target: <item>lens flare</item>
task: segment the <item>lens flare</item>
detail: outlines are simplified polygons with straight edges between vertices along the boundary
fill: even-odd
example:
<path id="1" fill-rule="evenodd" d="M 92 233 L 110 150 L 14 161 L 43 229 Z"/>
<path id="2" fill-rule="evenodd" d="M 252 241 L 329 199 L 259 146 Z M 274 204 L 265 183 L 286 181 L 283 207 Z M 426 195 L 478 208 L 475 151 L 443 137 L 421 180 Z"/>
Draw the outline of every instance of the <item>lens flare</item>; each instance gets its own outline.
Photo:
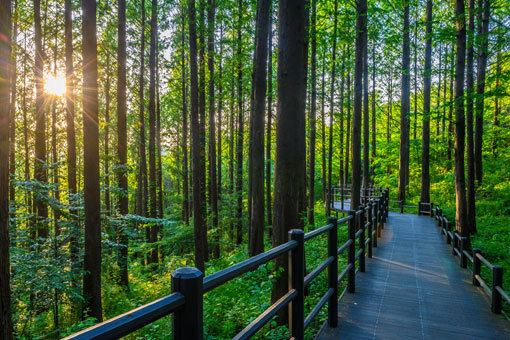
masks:
<path id="1" fill-rule="evenodd" d="M 66 90 L 66 80 L 64 76 L 60 74 L 56 74 L 58 75 L 47 75 L 46 79 L 45 80 L 45 92 L 48 94 L 58 96 L 62 96 L 65 94 Z"/>

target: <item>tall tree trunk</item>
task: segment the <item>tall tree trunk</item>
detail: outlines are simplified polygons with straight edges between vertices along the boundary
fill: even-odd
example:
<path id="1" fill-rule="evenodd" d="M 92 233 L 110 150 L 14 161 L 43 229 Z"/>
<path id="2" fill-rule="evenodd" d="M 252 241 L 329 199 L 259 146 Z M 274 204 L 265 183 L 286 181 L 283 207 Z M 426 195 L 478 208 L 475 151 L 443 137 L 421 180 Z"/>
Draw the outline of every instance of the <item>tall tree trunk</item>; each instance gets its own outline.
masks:
<path id="1" fill-rule="evenodd" d="M 466 142 L 467 164 L 467 226 L 469 234 L 476 233 L 475 191 L 475 173 L 473 137 L 473 112 L 474 78 L 474 30 L 475 0 L 469 0 L 469 8 L 468 37 L 468 41 L 466 79 L 466 122 L 467 138 Z"/>
<path id="2" fill-rule="evenodd" d="M 99 178 L 99 140 L 98 117 L 98 84 L 96 22 L 96 0 L 82 0 L 82 11 L 83 15 L 82 26 L 83 41 L 82 46 L 83 70 L 83 110 L 84 188 L 85 243 L 84 261 L 83 292 L 85 300 L 84 310 L 88 310 L 88 315 L 94 317 L 98 322 L 102 322 L 101 285 L 101 224 Z"/>
<path id="3" fill-rule="evenodd" d="M 253 77 L 253 93 L 251 109 L 250 130 L 250 160 L 251 212 L 249 224 L 249 231 L 248 250 L 251 257 L 264 251 L 264 173 L 264 117 L 266 100 L 267 80 L 266 68 L 267 62 L 270 0 L 259 0 L 257 6 L 255 49 Z"/>
<path id="4" fill-rule="evenodd" d="M 205 22 L 205 12 L 206 4 L 205 0 L 200 0 L 199 5 L 200 12 L 199 23 L 199 74 L 198 93 L 199 97 L 198 101 L 199 125 L 200 157 L 200 170 L 201 174 L 200 179 L 201 192 L 200 190 L 201 198 L 200 203 L 203 205 L 202 210 L 204 213 L 205 222 L 204 226 L 201 230 L 202 234 L 202 246 L 205 251 L 205 259 L 207 262 L 209 255 L 208 248 L 207 225 L 207 212 L 206 189 L 206 165 L 205 138 L 206 116 L 205 112 L 206 108 L 206 77 L 205 64 L 206 60 L 205 51 L 205 37 L 206 33 Z"/>
<path id="5" fill-rule="evenodd" d="M 417 130 L 418 108 L 418 87 L 417 74 L 418 72 L 417 67 L 418 55 L 417 50 L 418 44 L 417 40 L 418 36 L 417 30 L 418 24 L 418 19 L 416 19 L 414 27 L 414 83 L 414 109 L 413 132 L 413 139 L 416 140 L 417 136 Z"/>
<path id="6" fill-rule="evenodd" d="M 456 227 L 462 236 L 468 236 L 469 232 L 467 223 L 466 188 L 465 183 L 464 160 L 465 127 L 464 106 L 464 74 L 465 64 L 466 42 L 465 11 L 464 0 L 455 0 L 455 7 L 457 34 L 456 37 L 456 55 L 455 78 L 455 170 L 456 210 Z"/>
<path id="7" fill-rule="evenodd" d="M 326 204 L 326 215 L 329 216 L 331 215 L 331 208 L 333 196 L 332 193 L 332 167 L 333 145 L 333 120 L 335 103 L 334 98 L 335 85 L 336 77 L 335 79 L 336 67 L 336 56 L 337 38 L 338 16 L 338 0 L 335 0 L 334 11 L 334 20 L 333 33 L 332 40 L 333 38 L 332 55 L 331 83 L 330 92 L 330 98 L 329 108 L 330 112 L 329 123 L 329 142 L 328 151 L 329 149 L 328 158 L 328 183 L 327 192 L 328 192 Z"/>
<path id="8" fill-rule="evenodd" d="M 209 164 L 209 193 L 210 207 L 212 215 L 212 229 L 215 230 L 214 235 L 214 240 L 212 254 L 214 258 L 219 258 L 220 253 L 218 219 L 218 195 L 216 159 L 216 144 L 215 107 L 214 58 L 215 49 L 214 45 L 215 29 L 215 20 L 216 0 L 208 0 L 208 9 L 207 13 L 208 29 L 208 58 L 209 80 Z"/>
<path id="9" fill-rule="evenodd" d="M 345 157 L 345 161 L 344 168 L 345 166 L 344 177 L 344 182 L 343 180 L 344 185 L 349 184 L 349 179 L 350 153 L 351 129 L 351 68 L 352 67 L 348 66 L 347 71 L 347 81 L 346 79 L 347 87 L 347 105 L 346 130 Z M 347 64 L 350 65 L 351 58 L 350 55 L 350 49 L 347 49 Z"/>
<path id="10" fill-rule="evenodd" d="M 150 72 L 149 95 L 149 205 L 149 216 L 156 219 L 158 216 L 157 193 L 156 146 L 156 85 L 155 81 L 156 75 L 156 47 L 157 25 L 157 0 L 152 0 L 151 9 L 150 36 L 150 44 L 149 67 Z M 153 264 L 158 262 L 158 255 L 157 246 L 152 245 L 148 262 Z M 150 227 L 150 237 L 149 242 L 154 244 L 157 240 L 158 225 L 154 225 Z"/>
<path id="11" fill-rule="evenodd" d="M 310 82 L 311 92 L 311 105 L 309 117 L 310 136 L 309 153 L 309 169 L 308 174 L 309 178 L 308 217 L 308 222 L 310 225 L 314 225 L 315 202 L 315 175 L 316 151 L 315 153 L 316 145 L 316 118 L 317 96 L 316 82 L 317 66 L 317 46 L 316 19 L 317 5 L 316 0 L 311 0 L 311 5 L 312 9 L 311 14 L 311 74 Z"/>
<path id="12" fill-rule="evenodd" d="M 219 54 L 218 77 L 218 113 L 217 136 L 217 179 L 218 197 L 218 201 L 221 201 L 222 189 L 222 148 L 223 112 L 223 26 L 220 21 L 220 37 L 219 41 L 220 49 Z"/>
<path id="13" fill-rule="evenodd" d="M 105 195 L 104 199 L 106 215 L 111 215 L 110 190 L 109 160 L 109 145 L 110 111 L 110 89 L 111 85 L 110 78 L 110 55 L 107 51 L 106 77 L 105 90 L 105 113 L 104 111 L 105 119 L 104 142 L 104 157 L 105 165 L 104 163 L 105 185 Z"/>
<path id="14" fill-rule="evenodd" d="M 326 194 L 327 196 L 327 188 L 326 190 L 327 185 L 326 166 L 326 142 L 325 135 L 326 137 L 325 122 L 325 115 L 326 117 L 325 108 L 325 103 L 326 91 L 325 78 L 326 60 L 326 56 L 323 52 L 322 61 L 323 59 L 321 82 L 321 137 L 322 153 L 321 151 L 322 159 L 322 198 L 324 203 L 327 203 Z"/>
<path id="15" fill-rule="evenodd" d="M 439 139 L 438 137 L 440 133 L 441 111 L 441 85 L 442 79 L 441 81 L 442 73 L 442 45 L 440 41 L 439 46 L 439 56 L 438 61 L 439 59 L 438 74 L 437 96 L 437 103 L 436 107 L 437 112 L 436 123 L 436 131 L 435 135 L 437 140 Z M 445 73 L 445 77 L 446 79 L 446 75 Z M 430 122 L 430 118 L 429 116 L 429 120 Z"/>
<path id="16" fill-rule="evenodd" d="M 182 119 L 183 123 L 182 130 L 182 138 L 181 145 L 183 157 L 182 161 L 183 161 L 182 169 L 183 173 L 183 186 L 182 217 L 185 223 L 189 225 L 189 219 L 190 215 L 189 208 L 189 185 L 188 172 L 189 174 L 188 165 L 188 120 L 187 101 L 186 68 L 186 59 L 185 36 L 185 14 L 183 9 L 181 16 L 181 40 L 181 46 L 182 50 L 181 59 L 181 79 L 182 101 Z"/>
<path id="17" fill-rule="evenodd" d="M 121 216 L 128 215 L 128 196 L 127 165 L 127 141 L 126 118 L 127 107 L 126 106 L 126 0 L 119 0 L 118 5 L 118 63 L 117 100 L 117 130 L 118 138 L 117 151 L 118 163 L 117 178 L 119 190 L 118 201 L 118 211 Z M 125 228 L 127 225 L 123 224 L 119 233 L 120 244 L 118 258 L 118 264 L 120 269 L 119 282 L 123 287 L 128 287 L 128 269 L 127 265 L 128 247 L 128 239 Z"/>
<path id="18" fill-rule="evenodd" d="M 14 5 L 13 26 L 12 47 L 11 57 L 12 63 L 10 68 L 11 78 L 11 84 L 10 113 L 9 120 L 10 138 L 9 153 L 10 151 L 9 160 L 10 170 L 9 170 L 11 179 L 15 179 L 16 164 L 15 163 L 16 145 L 15 141 L 16 137 L 16 113 L 17 91 L 17 50 L 18 20 L 18 0 L 15 0 Z M 13 181 L 11 181 L 9 189 L 9 196 L 10 204 L 13 205 L 13 211 L 16 211 L 15 202 L 15 186 Z M 10 215 L 13 219 L 15 216 L 15 212 Z"/>
<path id="19" fill-rule="evenodd" d="M 13 329 L 11 305 L 10 272 L 10 258 L 9 249 L 10 245 L 9 234 L 9 198 L 8 194 L 9 186 L 9 125 L 6 123 L 9 121 L 10 107 L 9 103 L 10 97 L 10 73 L 9 62 L 11 58 L 11 0 L 0 0 L 0 34 L 3 38 L 0 43 L 0 121 L 4 122 L 0 127 L 0 189 L 2 194 L 0 196 L 0 336 L 2 339 L 9 340 L 13 339 Z"/>
<path id="20" fill-rule="evenodd" d="M 198 90 L 197 57 L 196 11 L 195 6 L 195 0 L 188 0 L 189 33 L 190 87 L 190 106 L 191 122 L 192 144 L 193 198 L 193 214 L 194 234 L 195 266 L 204 273 L 205 267 L 205 260 L 207 250 L 203 248 L 203 234 L 202 230 L 206 228 L 205 218 L 203 209 L 200 180 L 201 182 L 201 169 L 200 164 L 201 160 L 200 151 L 201 153 L 200 140 L 200 133 L 198 109 Z"/>
<path id="21" fill-rule="evenodd" d="M 445 44 L 444 60 L 443 77 L 443 110 L 441 126 L 441 132 L 443 141 L 443 143 L 445 139 L 446 123 L 445 125 L 446 115 L 446 103 L 447 89 L 448 57 L 448 45 Z"/>
<path id="22" fill-rule="evenodd" d="M 161 131 L 161 113 L 160 90 L 159 53 L 159 30 L 156 34 L 156 138 L 157 156 L 157 180 L 156 178 L 157 186 L 157 192 L 158 218 L 163 218 L 163 186 L 162 163 L 162 154 Z M 162 226 L 158 224 L 158 231 L 159 235 L 158 237 L 162 238 Z"/>
<path id="23" fill-rule="evenodd" d="M 40 0 L 34 0 L 34 28 L 35 50 L 35 60 L 34 64 L 35 68 L 36 102 L 35 108 L 36 116 L 35 143 L 35 152 L 34 175 L 35 180 L 45 184 L 47 181 L 47 174 L 45 166 L 46 160 L 46 108 L 44 90 L 44 69 L 41 26 L 40 9 Z M 37 228 L 37 236 L 40 240 L 48 238 L 48 228 L 46 220 L 48 217 L 48 208 L 44 200 L 40 198 L 40 195 L 35 195 L 34 199 L 37 215 L 40 221 Z"/>
<path id="24" fill-rule="evenodd" d="M 244 126 L 243 100 L 242 61 L 242 24 L 243 4 L 243 0 L 238 0 L 237 46 L 237 96 L 238 126 L 237 139 L 236 158 L 237 162 L 236 181 L 237 212 L 236 215 L 236 244 L 240 245 L 242 241 L 242 232 L 243 218 L 242 214 L 243 206 L 242 198 L 243 180 L 243 148 Z"/>
<path id="25" fill-rule="evenodd" d="M 427 0 L 426 19 L 426 37 L 427 37 L 425 49 L 424 89 L 423 114 L 422 148 L 422 158 L 421 187 L 420 202 L 430 202 L 430 179 L 429 164 L 430 142 L 430 125 L 431 77 L 432 33 L 432 0 Z"/>
<path id="26" fill-rule="evenodd" d="M 138 215 L 146 217 L 147 215 L 148 194 L 147 179 L 146 143 L 145 130 L 145 115 L 144 111 L 145 101 L 144 95 L 145 73 L 145 35 L 146 17 L 145 0 L 141 0 L 141 5 L 142 14 L 141 23 L 141 32 L 140 63 L 139 86 L 139 149 L 138 176 L 137 197 Z M 150 228 L 146 228 L 146 241 L 149 241 L 150 235 Z"/>
<path id="27" fill-rule="evenodd" d="M 340 152 L 339 159 L 339 185 L 341 186 L 343 185 L 344 173 L 344 143 L 344 99 L 345 77 L 345 49 L 342 56 L 342 61 L 340 73 L 340 129 L 339 133 L 340 137 L 340 141 L 339 152 Z"/>
<path id="28" fill-rule="evenodd" d="M 279 4 L 279 28 L 278 75 L 278 96 L 276 142 L 276 155 L 274 193 L 273 247 L 288 241 L 288 231 L 299 224 L 299 186 L 295 183 L 304 183 L 302 177 L 305 173 L 305 146 L 306 142 L 305 133 L 305 99 L 306 87 L 304 74 L 305 58 L 295 56 L 303 56 L 304 52 L 305 20 L 305 0 L 281 0 Z M 277 267 L 284 267 L 284 272 L 274 284 L 272 295 L 272 301 L 276 301 L 287 292 L 288 288 L 287 268 L 288 262 L 286 257 L 279 257 L 276 261 Z M 285 311 L 281 311 L 279 320 L 285 323 L 287 315 Z"/>
<path id="29" fill-rule="evenodd" d="M 447 160 L 452 160 L 452 152 L 453 144 L 452 137 L 454 133 L 453 128 L 453 119 L 454 97 L 454 66 L 455 58 L 453 54 L 454 49 L 452 46 L 452 54 L 450 59 L 451 63 L 450 68 L 450 98 L 448 118 L 447 144 Z M 446 165 L 450 168 L 450 162 Z"/>
<path id="30" fill-rule="evenodd" d="M 483 174 L 482 161 L 483 135 L 483 120 L 484 108 L 485 86 L 486 67 L 487 63 L 488 55 L 489 25 L 490 11 L 490 0 L 478 0 L 478 35 L 480 42 L 477 64 L 477 81 L 476 102 L 475 133 L 474 148 L 475 176 L 476 184 L 479 185 L 482 183 Z"/>
<path id="31" fill-rule="evenodd" d="M 371 161 L 372 175 L 375 176 L 375 167 L 376 149 L 376 89 L 375 91 L 376 85 L 376 50 L 375 46 L 376 42 L 375 38 L 372 43 L 372 104 L 372 118 L 371 122 L 372 128 L 372 136 L 371 157 L 372 157 Z"/>
<path id="32" fill-rule="evenodd" d="M 355 63 L 354 84 L 354 107 L 351 136 L 352 140 L 352 172 L 351 199 L 350 210 L 357 210 L 360 204 L 361 160 L 361 134 L 362 112 L 362 102 L 363 92 L 362 87 L 364 51 L 364 32 L 366 29 L 366 24 L 367 0 L 356 0 L 356 10 L 357 14 L 356 25 Z"/>
<path id="33" fill-rule="evenodd" d="M 369 18 L 365 17 L 365 25 L 363 35 L 363 175 L 362 184 L 363 188 L 367 188 L 370 183 L 370 173 L 369 169 L 370 165 L 369 160 L 369 150 L 370 146 L 369 139 L 369 122 L 370 118 L 369 113 L 369 103 L 368 64 L 368 31 L 367 27 Z"/>
<path id="34" fill-rule="evenodd" d="M 400 149 L 399 166 L 398 199 L 400 200 L 405 200 L 406 196 L 407 172 L 409 153 L 409 125 L 410 103 L 410 49 L 409 26 L 409 2 L 405 2 L 404 9 L 403 45 L 402 64 L 401 104 L 400 127 Z"/>
<path id="35" fill-rule="evenodd" d="M 494 100 L 494 109 L 493 124 L 494 128 L 493 132 L 492 149 L 493 156 L 497 157 L 497 151 L 499 138 L 498 136 L 500 124 L 499 117 L 501 113 L 501 108 L 499 100 L 500 94 L 500 89 L 501 67 L 501 52 L 498 48 L 496 55 L 496 64 L 495 85 L 494 89 L 495 93 Z M 497 27 L 497 46 L 500 46 L 502 38 L 501 27 Z"/>
<path id="36" fill-rule="evenodd" d="M 273 25 L 272 6 L 270 3 L 268 26 L 268 53 L 267 74 L 268 78 L 267 101 L 267 113 L 266 136 L 266 200 L 267 222 L 268 225 L 272 225 L 272 203 L 271 168 L 271 142 L 272 122 L 273 116 L 272 112 L 273 96 L 273 72 L 272 61 L 273 55 L 272 51 Z"/>

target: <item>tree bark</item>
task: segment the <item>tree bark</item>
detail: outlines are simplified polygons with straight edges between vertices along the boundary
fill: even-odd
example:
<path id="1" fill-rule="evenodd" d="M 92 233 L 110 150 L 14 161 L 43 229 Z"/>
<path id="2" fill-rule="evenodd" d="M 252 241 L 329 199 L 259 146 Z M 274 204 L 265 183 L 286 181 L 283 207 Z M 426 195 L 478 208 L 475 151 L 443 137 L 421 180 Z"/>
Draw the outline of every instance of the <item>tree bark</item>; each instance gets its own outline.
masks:
<path id="1" fill-rule="evenodd" d="M 257 4 L 256 35 L 255 40 L 255 51 L 253 71 L 253 93 L 251 109 L 252 109 L 250 121 L 250 162 L 251 212 L 249 224 L 249 230 L 248 251 L 251 257 L 264 251 L 264 151 L 264 120 L 267 79 L 266 69 L 268 48 L 268 37 L 270 4 L 270 0 L 259 0 Z"/>
<path id="2" fill-rule="evenodd" d="M 127 108 L 126 105 L 126 0 L 119 0 L 118 7 L 118 63 L 117 100 L 117 131 L 118 135 L 117 148 L 118 165 L 117 178 L 120 193 L 118 196 L 118 211 L 121 216 L 128 215 L 128 196 L 127 165 L 127 140 L 126 117 Z M 118 264 L 120 269 L 119 278 L 119 283 L 123 286 L 128 288 L 128 269 L 127 265 L 128 247 L 128 239 L 125 229 L 126 225 L 124 224 L 119 231 L 119 242 L 121 246 L 119 250 L 118 259 Z"/>
<path id="3" fill-rule="evenodd" d="M 476 185 L 481 185 L 483 177 L 482 152 L 483 144 L 483 120 L 484 108 L 485 86 L 486 69 L 488 56 L 489 24 L 490 14 L 490 0 L 478 0 L 478 35 L 480 42 L 477 64 L 477 77 L 476 106 L 474 150 L 475 176 Z"/>
<path id="4" fill-rule="evenodd" d="M 9 127 L 10 135 L 9 156 L 10 178 L 14 180 L 15 178 L 16 162 L 15 164 L 16 145 L 15 141 L 16 137 L 16 114 L 17 92 L 17 51 L 18 21 L 18 1 L 15 0 L 14 5 L 13 25 L 11 53 L 11 57 L 12 63 L 10 68 L 11 84 L 10 82 L 11 90 L 10 106 Z M 10 182 L 9 195 L 10 204 L 14 205 L 13 210 L 15 211 L 15 197 L 16 192 L 14 182 Z M 13 219 L 15 216 L 15 212 L 10 215 Z"/>
<path id="5" fill-rule="evenodd" d="M 407 171 L 409 159 L 409 125 L 410 103 L 410 49 L 409 26 L 409 2 L 405 2 L 404 8 L 403 46 L 402 63 L 401 105 L 400 126 L 400 148 L 399 167 L 398 196 L 398 200 L 405 200 L 406 196 L 406 188 L 408 175 Z"/>
<path id="6" fill-rule="evenodd" d="M 267 222 L 268 225 L 272 225 L 272 208 L 271 163 L 271 142 L 272 122 L 273 116 L 272 112 L 273 96 L 273 73 L 272 60 L 273 56 L 272 51 L 273 26 L 272 11 L 272 5 L 270 4 L 270 11 L 268 23 L 268 53 L 267 74 L 268 78 L 267 101 L 267 113 L 266 136 L 266 200 Z"/>
<path id="7" fill-rule="evenodd" d="M 356 0 L 356 7 L 357 16 L 356 25 L 355 63 L 354 84 L 354 109 L 351 135 L 352 141 L 352 172 L 351 199 L 350 210 L 357 210 L 360 204 L 361 170 L 361 133 L 362 111 L 362 104 L 363 90 L 362 90 L 364 50 L 364 32 L 366 29 L 366 24 L 367 0 Z"/>
<path id="8" fill-rule="evenodd" d="M 185 14 L 183 9 L 181 16 L 181 46 L 182 50 L 181 59 L 181 79 L 182 101 L 182 119 L 183 123 L 182 130 L 182 140 L 181 145 L 183 157 L 182 161 L 183 161 L 183 189 L 182 196 L 183 194 L 182 209 L 182 217 L 185 223 L 189 224 L 190 211 L 189 210 L 189 181 L 188 172 L 189 174 L 188 165 L 188 118 L 187 101 L 186 68 L 186 59 L 185 36 Z"/>
<path id="9" fill-rule="evenodd" d="M 214 63 L 214 57 L 215 49 L 214 45 L 216 0 L 208 0 L 208 9 L 207 13 L 208 23 L 208 58 L 209 80 L 209 150 L 209 193 L 210 207 L 212 215 L 212 228 L 214 230 L 214 241 L 212 249 L 213 258 L 219 258 L 220 253 L 218 219 L 218 191 L 216 165 L 216 147 L 215 102 Z"/>
<path id="10" fill-rule="evenodd" d="M 372 136 L 371 157 L 372 157 L 371 161 L 372 175 L 375 176 L 375 159 L 377 154 L 376 151 L 376 89 L 375 91 L 376 85 L 376 50 L 375 46 L 376 42 L 375 38 L 372 43 L 372 119 L 371 123 L 372 127 Z"/>
<path id="11" fill-rule="evenodd" d="M 367 24 L 369 18 L 365 17 L 365 25 L 363 33 L 363 175 L 362 184 L 363 188 L 367 188 L 370 183 L 370 175 L 369 150 L 370 146 L 369 131 L 370 124 L 369 123 L 370 118 L 369 111 L 369 99 L 368 68 L 368 33 Z"/>
<path id="12" fill-rule="evenodd" d="M 36 118 L 35 141 L 35 151 L 34 174 L 35 180 L 43 184 L 47 182 L 47 174 L 45 166 L 46 160 L 46 108 L 44 90 L 44 70 L 41 23 L 40 12 L 40 0 L 34 0 L 34 28 L 35 50 L 35 62 L 34 60 L 35 72 L 36 102 L 35 106 Z M 48 217 L 48 208 L 44 200 L 39 197 L 42 195 L 34 195 L 34 202 L 38 218 L 41 222 L 37 224 L 37 237 L 42 240 L 48 238 L 48 228 L 46 220 Z"/>
<path id="13" fill-rule="evenodd" d="M 13 339 L 13 329 L 11 303 L 10 274 L 10 256 L 9 249 L 10 245 L 9 234 L 9 198 L 8 194 L 9 186 L 9 125 L 5 123 L 9 120 L 10 107 L 9 103 L 10 97 L 10 73 L 9 62 L 11 59 L 11 0 L 0 0 L 0 35 L 5 38 L 0 40 L 0 120 L 5 124 L 0 124 L 0 189 L 2 193 L 0 196 L 0 336 L 2 339 L 9 340 Z"/>
<path id="14" fill-rule="evenodd" d="M 347 71 L 347 78 L 346 82 L 347 88 L 347 107 L 346 128 L 345 159 L 345 163 L 344 165 L 345 169 L 344 174 L 344 178 L 343 182 L 345 186 L 349 184 L 349 179 L 350 153 L 351 129 L 351 68 L 352 67 L 348 66 Z M 347 57 L 348 65 L 350 65 L 351 58 L 350 53 L 350 49 L 347 49 Z"/>
<path id="15" fill-rule="evenodd" d="M 204 273 L 205 266 L 206 249 L 202 248 L 204 243 L 202 230 L 206 228 L 203 207 L 200 181 L 202 176 L 200 167 L 201 159 L 200 133 L 198 109 L 198 90 L 197 57 L 196 11 L 195 6 L 195 0 L 188 0 L 189 32 L 189 43 L 190 47 L 189 52 L 190 68 L 190 106 L 191 124 L 192 142 L 193 200 L 194 247 L 195 251 L 195 266 Z"/>
<path id="16" fill-rule="evenodd" d="M 109 136 L 110 114 L 110 90 L 111 86 L 110 77 L 110 55 L 107 51 L 106 75 L 105 90 L 105 109 L 104 113 L 105 117 L 104 144 L 104 157 L 105 191 L 104 200 L 106 215 L 111 215 L 110 190 L 109 159 Z M 54 163 L 57 161 L 53 161 Z"/>
<path id="17" fill-rule="evenodd" d="M 273 246 L 277 246 L 288 241 L 288 231 L 299 224 L 299 186 L 295 183 L 302 183 L 305 172 L 305 146 L 306 142 L 305 133 L 305 99 L 306 87 L 304 73 L 305 60 L 303 56 L 304 52 L 305 20 L 305 0 L 281 0 L 279 4 L 279 41 L 277 78 L 278 84 L 277 126 L 276 135 L 276 155 L 274 193 Z M 272 299 L 273 303 L 288 291 L 287 267 L 287 257 L 282 256 L 276 259 L 276 267 L 281 267 L 285 270 L 273 286 Z M 287 318 L 285 309 L 280 314 L 280 322 L 285 322 Z"/>
<path id="18" fill-rule="evenodd" d="M 465 63 L 466 41 L 465 12 L 464 0 L 455 0 L 456 27 L 457 31 L 456 40 L 456 55 L 455 78 L 455 170 L 456 210 L 456 227 L 462 236 L 468 236 L 469 234 L 467 223 L 466 188 L 465 183 L 464 160 L 465 127 L 464 106 L 464 75 Z"/>
<path id="19" fill-rule="evenodd" d="M 466 142 L 467 164 L 467 222 L 468 234 L 476 233 L 475 191 L 475 173 L 473 137 L 473 111 L 474 77 L 473 70 L 474 72 L 474 20 L 475 8 L 474 4 L 475 0 L 469 0 L 469 17 L 467 37 L 468 41 L 466 78 L 466 122 L 467 138 Z"/>
<path id="20" fill-rule="evenodd" d="M 150 71 L 149 82 L 149 217 L 158 218 L 157 192 L 156 147 L 156 85 L 155 81 L 156 75 L 156 47 L 157 25 L 157 0 L 152 0 L 151 9 L 150 36 L 149 73 Z M 152 245 L 148 262 L 153 264 L 158 263 L 158 255 L 157 246 Z M 149 242 L 154 244 L 157 240 L 158 226 L 153 224 L 150 228 L 150 235 Z"/>
<path id="21" fill-rule="evenodd" d="M 423 114 L 422 148 L 422 160 L 421 185 L 420 202 L 430 203 L 430 179 L 429 164 L 430 142 L 430 127 L 431 75 L 432 35 L 432 13 L 433 7 L 432 0 L 427 0 L 426 19 L 426 35 L 425 58 L 424 81 L 424 91 Z"/>
<path id="22" fill-rule="evenodd" d="M 146 17 L 145 0 L 141 0 L 141 5 L 142 14 L 141 23 L 141 31 L 140 64 L 139 87 L 139 153 L 137 193 L 138 215 L 146 217 L 147 215 L 148 196 L 147 175 L 146 145 L 145 128 L 145 115 L 144 111 L 145 101 L 144 95 L 145 71 L 145 26 Z M 148 242 L 150 238 L 150 228 L 146 228 L 146 241 Z"/>
<path id="23" fill-rule="evenodd" d="M 238 0 L 238 12 L 237 35 L 237 53 L 237 98 L 238 128 L 237 135 L 236 158 L 237 163 L 236 176 L 236 181 L 235 185 L 237 202 L 236 221 L 236 244 L 240 245 L 242 241 L 243 209 L 242 195 L 243 185 L 243 148 L 244 126 L 243 100 L 242 61 L 242 24 L 243 4 L 243 0 Z"/>
<path id="24" fill-rule="evenodd" d="M 326 215 L 329 216 L 331 215 L 331 208 L 333 195 L 332 194 L 332 167 L 333 145 L 333 129 L 334 103 L 335 79 L 336 67 L 336 56 L 337 38 L 338 16 L 338 0 L 335 0 L 334 11 L 333 41 L 332 52 L 332 64 L 331 77 L 330 98 L 329 108 L 330 112 L 329 123 L 329 142 L 328 151 L 329 149 L 328 158 L 328 181 L 326 207 Z"/>
<path id="25" fill-rule="evenodd" d="M 316 118 L 317 96 L 316 82 L 317 72 L 317 41 L 316 24 L 317 0 L 311 0 L 311 47 L 311 76 L 310 80 L 311 94 L 310 113 L 309 120 L 310 134 L 309 157 L 309 168 L 308 175 L 309 179 L 308 216 L 308 222 L 310 225 L 314 225 L 315 202 L 315 174 L 316 152 L 315 153 L 316 145 Z"/>
<path id="26" fill-rule="evenodd" d="M 99 154 L 98 103 L 98 87 L 96 21 L 96 0 L 82 0 L 82 7 L 83 18 L 82 23 L 83 40 L 82 45 L 83 71 L 83 110 L 84 188 L 85 243 L 84 262 L 83 289 L 85 302 L 84 310 L 88 310 L 88 315 L 94 317 L 98 322 L 102 322 L 101 285 L 101 227 L 100 204 L 99 175 Z"/>

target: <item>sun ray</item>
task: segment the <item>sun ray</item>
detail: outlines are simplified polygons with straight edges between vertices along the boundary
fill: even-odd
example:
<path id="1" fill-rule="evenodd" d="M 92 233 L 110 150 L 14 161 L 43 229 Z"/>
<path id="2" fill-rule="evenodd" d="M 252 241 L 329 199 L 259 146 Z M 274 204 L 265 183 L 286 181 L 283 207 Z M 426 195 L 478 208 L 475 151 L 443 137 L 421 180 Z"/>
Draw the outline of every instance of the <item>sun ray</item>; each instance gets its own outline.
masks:
<path id="1" fill-rule="evenodd" d="M 45 78 L 45 92 L 48 94 L 58 96 L 62 96 L 65 94 L 66 90 L 66 81 L 65 77 L 61 74 L 56 74 L 58 75 L 47 75 Z"/>

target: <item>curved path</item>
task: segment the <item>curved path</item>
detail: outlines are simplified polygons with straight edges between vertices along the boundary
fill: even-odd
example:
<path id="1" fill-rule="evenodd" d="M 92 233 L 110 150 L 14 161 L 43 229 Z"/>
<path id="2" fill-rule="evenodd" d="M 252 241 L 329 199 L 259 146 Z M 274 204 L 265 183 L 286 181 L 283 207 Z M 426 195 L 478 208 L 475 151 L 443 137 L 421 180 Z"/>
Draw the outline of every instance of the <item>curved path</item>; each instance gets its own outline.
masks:
<path id="1" fill-rule="evenodd" d="M 326 324 L 316 339 L 447 339 L 460 339 L 464 340 L 479 339 L 510 340 L 510 323 L 502 317 L 491 313 L 488 300 L 482 292 L 471 284 L 471 276 L 468 270 L 460 269 L 456 257 L 451 256 L 451 248 L 446 245 L 433 219 L 429 217 L 390 212 L 388 219 L 379 241 L 379 247 L 374 249 L 373 259 L 366 259 L 366 272 L 356 274 L 356 293 L 352 294 L 346 293 L 339 305 L 339 321 L 338 328 L 328 328 Z"/>

